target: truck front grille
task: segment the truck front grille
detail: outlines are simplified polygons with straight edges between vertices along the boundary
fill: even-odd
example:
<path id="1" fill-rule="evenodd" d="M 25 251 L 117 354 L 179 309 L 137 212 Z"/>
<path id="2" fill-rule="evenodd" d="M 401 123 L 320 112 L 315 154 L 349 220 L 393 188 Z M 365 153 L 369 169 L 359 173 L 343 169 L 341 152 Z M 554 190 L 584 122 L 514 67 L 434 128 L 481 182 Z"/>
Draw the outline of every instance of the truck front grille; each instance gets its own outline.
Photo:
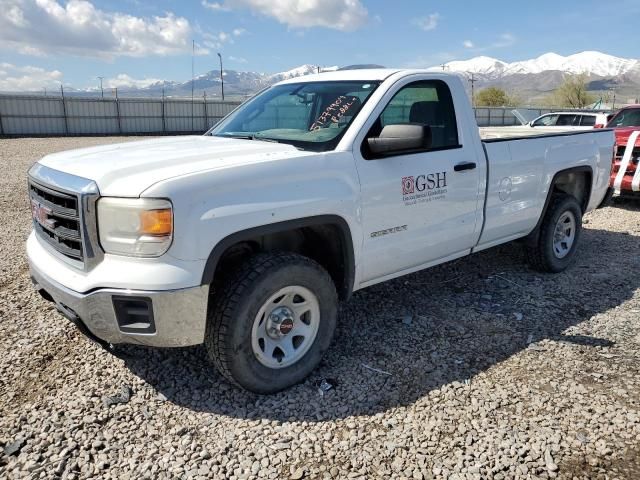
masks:
<path id="1" fill-rule="evenodd" d="M 67 257 L 80 261 L 84 261 L 83 239 L 81 222 L 80 201 L 78 195 L 72 194 L 30 181 L 29 190 L 34 228 L 38 235 L 58 252 Z"/>

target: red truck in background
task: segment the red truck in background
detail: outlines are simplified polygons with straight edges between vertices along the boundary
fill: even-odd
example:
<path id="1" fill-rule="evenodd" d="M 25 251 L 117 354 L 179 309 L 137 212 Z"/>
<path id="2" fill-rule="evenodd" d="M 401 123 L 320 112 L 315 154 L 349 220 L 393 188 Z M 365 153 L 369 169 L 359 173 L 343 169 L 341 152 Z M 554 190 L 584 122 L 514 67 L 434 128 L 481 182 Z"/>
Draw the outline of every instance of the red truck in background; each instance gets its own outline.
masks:
<path id="1" fill-rule="evenodd" d="M 607 128 L 611 128 L 615 130 L 616 143 L 613 168 L 611 174 L 610 185 L 618 194 L 626 196 L 640 196 L 640 169 L 639 165 L 640 155 L 640 104 L 621 108 L 607 124 Z"/>

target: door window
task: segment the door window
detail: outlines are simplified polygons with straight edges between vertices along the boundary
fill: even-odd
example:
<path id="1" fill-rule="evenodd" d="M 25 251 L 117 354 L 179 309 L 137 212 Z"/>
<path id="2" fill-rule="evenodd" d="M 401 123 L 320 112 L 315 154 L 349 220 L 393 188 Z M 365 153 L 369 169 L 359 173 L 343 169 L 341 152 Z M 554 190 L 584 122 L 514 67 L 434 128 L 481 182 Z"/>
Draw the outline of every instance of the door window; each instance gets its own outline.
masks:
<path id="1" fill-rule="evenodd" d="M 546 115 L 539 118 L 532 124 L 534 127 L 543 126 L 555 126 L 558 119 L 558 115 Z"/>
<path id="2" fill-rule="evenodd" d="M 424 150 L 455 148 L 459 147 L 457 126 L 454 107 L 450 90 L 444 82 L 435 80 L 430 80 L 411 83 L 400 89 L 389 102 L 370 130 L 367 138 L 379 136 L 384 126 L 396 124 L 422 124 L 430 127 L 432 140 L 430 147 Z"/>
<path id="3" fill-rule="evenodd" d="M 584 115 L 582 116 L 581 117 L 581 121 L 580 125 L 583 126 L 595 126 L 596 122 L 596 117 L 593 115 Z"/>
<path id="4" fill-rule="evenodd" d="M 578 125 L 578 116 L 576 115 L 560 115 L 556 124 L 558 126 L 574 126 Z"/>

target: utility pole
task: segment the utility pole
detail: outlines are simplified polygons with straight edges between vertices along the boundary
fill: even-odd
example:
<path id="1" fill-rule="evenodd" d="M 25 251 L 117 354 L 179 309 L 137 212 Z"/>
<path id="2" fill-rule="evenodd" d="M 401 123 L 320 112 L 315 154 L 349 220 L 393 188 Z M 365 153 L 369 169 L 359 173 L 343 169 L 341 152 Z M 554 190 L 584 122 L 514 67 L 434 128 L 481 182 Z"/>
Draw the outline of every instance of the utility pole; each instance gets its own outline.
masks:
<path id="1" fill-rule="evenodd" d="M 478 81 L 474 78 L 474 74 L 472 71 L 470 80 L 469 81 L 471 85 L 471 94 L 472 106 L 475 107 L 475 103 L 474 84 Z"/>
<path id="2" fill-rule="evenodd" d="M 218 52 L 217 54 L 219 58 L 220 64 L 220 71 L 221 87 L 221 91 L 222 101 L 224 101 L 224 87 L 223 68 L 222 57 L 220 53 Z"/>
<path id="3" fill-rule="evenodd" d="M 99 79 L 100 84 L 101 98 L 104 99 L 103 82 L 104 77 L 102 76 L 100 76 L 96 77 Z"/>
<path id="4" fill-rule="evenodd" d="M 616 92 L 615 87 L 612 87 L 611 90 L 613 93 L 613 99 L 612 106 L 612 110 L 615 110 Z"/>
<path id="5" fill-rule="evenodd" d="M 442 70 L 444 71 L 448 69 L 448 64 L 447 66 L 444 62 L 441 66 Z"/>

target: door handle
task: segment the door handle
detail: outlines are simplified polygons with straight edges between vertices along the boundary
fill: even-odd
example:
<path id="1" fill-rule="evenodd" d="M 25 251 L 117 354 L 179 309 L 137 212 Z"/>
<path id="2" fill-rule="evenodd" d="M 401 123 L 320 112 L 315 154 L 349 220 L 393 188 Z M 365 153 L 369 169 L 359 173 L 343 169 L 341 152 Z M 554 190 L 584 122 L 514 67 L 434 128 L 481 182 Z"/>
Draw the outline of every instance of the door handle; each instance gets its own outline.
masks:
<path id="1" fill-rule="evenodd" d="M 454 167 L 454 171 L 458 172 L 460 171 L 471 170 L 476 168 L 476 163 L 474 162 L 465 162 L 457 164 Z"/>

